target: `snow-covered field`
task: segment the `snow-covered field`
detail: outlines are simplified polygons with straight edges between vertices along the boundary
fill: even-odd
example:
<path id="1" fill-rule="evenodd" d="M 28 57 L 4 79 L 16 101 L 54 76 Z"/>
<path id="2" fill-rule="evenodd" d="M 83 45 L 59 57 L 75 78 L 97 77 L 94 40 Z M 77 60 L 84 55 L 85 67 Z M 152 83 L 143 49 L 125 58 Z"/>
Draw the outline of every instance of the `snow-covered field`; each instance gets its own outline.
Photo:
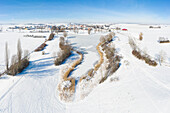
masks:
<path id="1" fill-rule="evenodd" d="M 54 52 L 59 51 L 58 42 L 59 42 L 59 38 L 63 34 L 56 35 L 54 40 L 47 42 L 48 46 L 44 50 L 46 54 L 42 56 L 42 52 L 31 53 L 30 65 L 21 73 L 14 77 L 5 75 L 0 78 L 0 112 L 5 113 L 81 113 L 97 113 L 95 112 L 104 113 L 102 112 L 109 113 L 169 113 L 170 109 L 170 67 L 168 66 L 170 63 L 170 43 L 166 44 L 161 44 L 157 42 L 160 37 L 166 37 L 170 39 L 170 26 L 161 25 L 161 29 L 149 29 L 149 25 L 122 24 L 118 24 L 114 27 L 128 28 L 128 31 L 116 31 L 116 36 L 113 42 L 118 51 L 122 56 L 121 65 L 119 69 L 103 83 L 95 86 L 91 92 L 82 100 L 76 99 L 79 95 L 75 91 L 75 101 L 68 103 L 64 103 L 59 100 L 57 86 L 59 82 L 60 72 L 63 66 L 68 64 L 78 57 L 74 54 L 70 57 L 60 66 L 54 66 L 53 57 Z M 81 64 L 77 66 L 71 75 L 77 79 L 87 72 L 99 59 L 99 56 L 96 49 L 98 43 L 101 35 L 105 35 L 108 33 L 94 33 L 88 36 L 87 32 L 81 32 L 81 34 L 77 34 L 70 32 L 67 37 L 72 46 L 83 52 L 84 52 L 84 58 Z M 27 49 L 31 52 L 45 40 L 43 39 L 26 38 L 22 36 L 29 33 L 7 32 L 2 32 L 0 35 L 0 49 L 1 53 L 0 58 L 0 69 L 4 71 L 4 64 L 5 42 L 8 42 L 10 52 L 10 56 L 16 53 L 17 40 L 20 38 L 23 49 Z M 167 62 L 160 66 L 152 67 L 132 55 L 132 49 L 127 41 L 129 36 L 136 38 L 137 43 L 140 48 L 144 50 L 150 55 L 155 58 L 159 54 L 162 49 L 166 54 L 165 61 Z M 138 38 L 141 31 L 143 34 L 143 40 L 139 42 Z M 48 33 L 42 35 L 50 36 Z"/>

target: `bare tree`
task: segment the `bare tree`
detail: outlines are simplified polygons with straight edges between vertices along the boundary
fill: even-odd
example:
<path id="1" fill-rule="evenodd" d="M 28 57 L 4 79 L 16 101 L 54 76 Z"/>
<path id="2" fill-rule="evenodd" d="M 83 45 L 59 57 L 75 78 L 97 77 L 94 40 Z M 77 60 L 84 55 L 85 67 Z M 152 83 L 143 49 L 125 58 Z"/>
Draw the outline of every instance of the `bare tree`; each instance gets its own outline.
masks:
<path id="1" fill-rule="evenodd" d="M 129 43 L 133 50 L 134 48 L 134 51 L 137 47 L 136 42 L 135 44 L 134 38 L 133 40 L 130 36 L 129 39 Z"/>
<path id="2" fill-rule="evenodd" d="M 22 56 L 22 51 L 20 39 L 18 39 L 17 50 L 17 55 L 18 61 L 20 64 Z"/>
<path id="3" fill-rule="evenodd" d="M 166 54 L 162 49 L 159 53 L 158 59 L 160 63 L 160 65 L 165 61 L 166 57 Z"/>
<path id="4" fill-rule="evenodd" d="M 6 41 L 5 50 L 5 58 L 6 70 L 10 69 L 9 68 L 9 54 L 8 47 L 8 43 Z"/>
<path id="5" fill-rule="evenodd" d="M 29 60 L 29 51 L 28 50 L 24 50 L 24 58 L 28 60 Z"/>
<path id="6" fill-rule="evenodd" d="M 59 41 L 60 41 L 59 45 L 65 45 L 65 38 L 64 37 L 60 37 Z M 61 48 L 61 47 L 60 46 L 60 48 Z"/>
<path id="7" fill-rule="evenodd" d="M 17 55 L 13 55 L 11 59 L 11 65 L 13 65 L 17 63 L 17 58 L 18 60 Z"/>

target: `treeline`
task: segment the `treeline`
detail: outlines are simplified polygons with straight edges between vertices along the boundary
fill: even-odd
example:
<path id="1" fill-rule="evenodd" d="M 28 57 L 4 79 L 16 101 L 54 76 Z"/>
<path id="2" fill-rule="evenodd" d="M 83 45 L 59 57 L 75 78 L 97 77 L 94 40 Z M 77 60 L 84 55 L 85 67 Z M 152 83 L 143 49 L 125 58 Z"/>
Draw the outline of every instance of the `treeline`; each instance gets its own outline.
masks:
<path id="1" fill-rule="evenodd" d="M 36 52 L 41 51 L 47 46 L 46 42 L 47 40 L 38 47 L 34 50 Z M 55 34 L 53 33 L 52 32 L 49 36 L 48 41 L 52 40 L 54 38 Z"/>
<path id="2" fill-rule="evenodd" d="M 24 55 L 22 55 L 22 50 L 20 40 L 18 40 L 17 49 L 17 54 L 12 56 L 11 61 L 10 67 L 9 64 L 9 56 L 8 45 L 6 42 L 5 53 L 5 58 L 6 70 L 6 74 L 10 75 L 14 75 L 13 76 L 23 71 L 29 64 L 29 53 L 26 49 L 24 52 Z"/>
<path id="3" fill-rule="evenodd" d="M 71 45 L 69 45 L 67 41 L 66 41 L 64 37 L 60 37 L 59 42 L 60 40 L 59 45 L 60 49 L 61 49 L 57 54 L 57 58 L 55 58 L 54 63 L 55 65 L 59 65 L 67 58 L 71 55 L 71 49 L 72 49 Z"/>
<path id="4" fill-rule="evenodd" d="M 133 50 L 132 49 L 132 54 L 136 57 L 141 60 L 142 60 L 146 61 L 144 62 L 152 66 L 157 66 L 157 62 L 154 60 L 152 60 L 150 56 L 145 52 L 144 52 L 141 50 L 140 49 L 136 44 L 134 40 L 133 39 L 129 37 L 129 43 L 130 45 Z"/>

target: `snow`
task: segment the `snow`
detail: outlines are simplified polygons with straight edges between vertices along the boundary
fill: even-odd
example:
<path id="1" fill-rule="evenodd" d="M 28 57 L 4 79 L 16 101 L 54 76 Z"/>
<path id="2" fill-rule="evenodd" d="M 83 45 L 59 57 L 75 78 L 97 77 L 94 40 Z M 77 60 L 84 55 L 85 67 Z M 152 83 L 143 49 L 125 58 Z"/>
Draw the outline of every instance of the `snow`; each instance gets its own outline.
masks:
<path id="1" fill-rule="evenodd" d="M 17 43 L 19 38 L 21 42 L 21 46 L 24 53 L 24 50 L 29 50 L 27 51 L 31 52 L 42 43 L 43 43 L 45 39 L 43 38 L 38 38 L 24 37 L 22 36 L 28 34 L 28 33 L 12 32 L 3 32 L 1 33 L 0 34 L 0 40 L 1 38 L 0 44 L 1 56 L 0 54 L 0 72 L 2 72 L 1 70 L 4 70 L 5 68 L 4 63 L 5 65 L 5 44 L 7 41 L 8 45 L 9 53 L 11 59 L 12 56 L 17 53 Z M 44 34 L 48 39 L 49 33 L 45 33 L 44 32 L 43 36 Z M 37 35 L 41 35 L 43 34 L 38 33 L 34 33 Z M 9 58 L 9 60 L 10 62 L 11 60 Z M 31 34 L 33 34 L 32 32 Z"/>
<path id="2" fill-rule="evenodd" d="M 60 66 L 54 66 L 53 57 L 59 50 L 58 44 L 59 40 L 57 39 L 63 34 L 56 35 L 54 40 L 47 42 L 48 46 L 44 50 L 46 54 L 44 55 L 40 52 L 35 52 L 31 54 L 30 65 L 21 73 L 14 77 L 5 75 L 0 78 L 0 112 L 7 113 L 57 113 L 93 113 L 97 112 L 101 113 L 105 112 L 110 113 L 169 113 L 170 109 L 170 75 L 169 77 L 170 70 L 168 66 L 164 65 L 153 67 L 150 66 L 143 61 L 138 59 L 132 55 L 132 49 L 128 43 L 128 36 L 134 37 L 140 49 L 144 49 L 147 48 L 147 53 L 153 57 L 155 57 L 162 50 L 166 52 L 167 56 L 166 62 L 169 63 L 170 55 L 170 44 L 161 44 L 156 41 L 161 37 L 170 37 L 170 26 L 161 25 L 161 29 L 149 29 L 149 25 L 125 24 L 116 24 L 111 27 L 119 27 L 128 29 L 128 31 L 122 31 L 116 32 L 116 36 L 113 42 L 119 54 L 123 56 L 120 67 L 112 76 L 108 77 L 106 81 L 101 84 L 94 84 L 94 81 L 90 82 L 83 81 L 82 84 L 77 84 L 73 102 L 65 103 L 60 101 L 59 98 L 57 87 L 60 80 L 60 72 L 63 66 L 67 66 L 78 58 L 78 54 L 74 53 Z M 99 60 L 99 56 L 96 50 L 96 47 L 99 41 L 101 35 L 105 35 L 108 33 L 98 33 L 89 35 L 85 32 L 80 34 L 76 34 L 72 32 L 68 32 L 68 39 L 74 47 L 84 53 L 84 58 L 81 64 L 77 66 L 70 76 L 76 78 L 77 80 L 93 67 L 95 62 Z M 2 32 L 0 35 L 0 48 L 1 52 L 0 61 L 0 69 L 4 69 L 4 52 L 5 42 L 8 41 L 10 52 L 10 56 L 16 53 L 17 38 L 20 38 L 23 49 L 27 49 L 31 52 L 45 40 L 43 39 L 24 38 L 23 35 L 27 33 L 9 32 Z M 142 41 L 138 41 L 139 33 L 142 32 L 144 37 Z M 88 94 L 82 99 L 80 96 L 82 90 Z M 64 86 L 69 85 L 69 81 L 65 81 Z M 96 75 L 100 75 L 100 68 Z M 48 37 L 49 34 L 44 34 Z"/>

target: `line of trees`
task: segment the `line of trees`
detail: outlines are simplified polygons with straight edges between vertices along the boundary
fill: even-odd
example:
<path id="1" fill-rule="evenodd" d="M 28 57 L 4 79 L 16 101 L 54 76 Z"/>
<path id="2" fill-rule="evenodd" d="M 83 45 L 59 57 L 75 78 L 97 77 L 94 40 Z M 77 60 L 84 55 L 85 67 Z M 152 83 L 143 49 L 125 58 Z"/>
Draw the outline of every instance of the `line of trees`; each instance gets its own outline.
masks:
<path id="1" fill-rule="evenodd" d="M 59 65 L 67 58 L 71 55 L 71 50 L 72 48 L 70 44 L 68 44 L 68 43 L 65 39 L 64 37 L 60 37 L 60 41 L 59 39 L 60 43 L 59 41 L 59 46 L 61 50 L 57 53 L 57 58 L 55 58 L 54 63 L 55 65 Z"/>
<path id="2" fill-rule="evenodd" d="M 24 54 L 22 59 L 22 51 L 20 39 L 18 39 L 17 48 L 17 54 L 12 56 L 11 61 L 10 67 L 9 64 L 9 54 L 8 45 L 6 42 L 5 49 L 5 60 L 6 70 L 6 74 L 10 75 L 14 75 L 13 76 L 23 71 L 29 64 L 29 58 L 28 54 L 29 54 L 28 50 L 26 50 L 25 49 Z"/>
<path id="3" fill-rule="evenodd" d="M 157 62 L 150 57 L 147 53 L 142 51 L 137 45 L 135 41 L 134 39 L 133 41 L 133 39 L 129 37 L 129 43 L 130 45 L 133 50 L 132 49 L 132 54 L 139 59 L 146 61 L 144 62 L 152 66 L 157 66 Z"/>

